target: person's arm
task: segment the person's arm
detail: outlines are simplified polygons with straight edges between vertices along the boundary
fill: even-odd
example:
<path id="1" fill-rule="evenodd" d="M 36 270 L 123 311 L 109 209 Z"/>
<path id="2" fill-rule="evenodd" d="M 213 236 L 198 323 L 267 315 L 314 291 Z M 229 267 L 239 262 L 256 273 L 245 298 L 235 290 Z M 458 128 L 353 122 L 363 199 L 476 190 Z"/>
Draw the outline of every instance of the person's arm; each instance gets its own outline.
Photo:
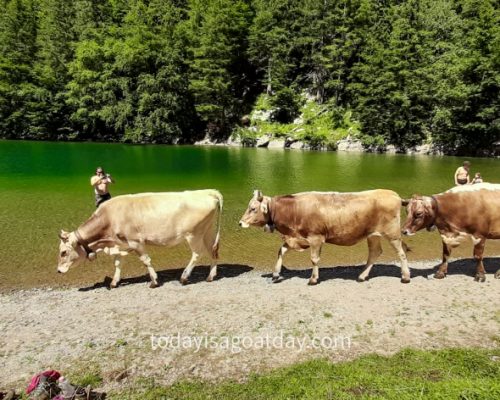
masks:
<path id="1" fill-rule="evenodd" d="M 110 174 L 106 174 L 106 179 L 107 179 L 109 183 L 113 183 L 114 184 L 115 182 L 111 175 Z"/>
<path id="2" fill-rule="evenodd" d="M 103 179 L 106 179 L 106 177 L 103 177 L 93 176 L 90 182 L 92 184 L 90 185 L 94 187 L 101 183 Z"/>
<path id="3" fill-rule="evenodd" d="M 92 187 L 94 187 L 98 184 L 100 180 L 99 177 L 95 176 L 92 176 L 90 180 L 90 183 Z"/>

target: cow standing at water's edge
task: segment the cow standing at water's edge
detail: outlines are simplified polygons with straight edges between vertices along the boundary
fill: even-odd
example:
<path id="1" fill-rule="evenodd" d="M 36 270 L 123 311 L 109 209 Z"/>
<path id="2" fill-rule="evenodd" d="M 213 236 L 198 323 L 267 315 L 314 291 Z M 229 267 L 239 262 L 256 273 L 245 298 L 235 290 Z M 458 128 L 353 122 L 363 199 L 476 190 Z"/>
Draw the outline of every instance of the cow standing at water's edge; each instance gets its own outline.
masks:
<path id="1" fill-rule="evenodd" d="M 72 232 L 61 231 L 58 272 L 65 273 L 70 267 L 78 265 L 86 259 L 94 260 L 98 251 L 114 256 L 115 273 L 110 287 L 116 287 L 120 281 L 121 263 L 120 258 L 132 251 L 138 254 L 141 260 L 147 268 L 151 279 L 151 287 L 158 286 L 157 275 L 151 263 L 151 259 L 146 252 L 145 245 L 152 245 L 172 247 L 186 240 L 191 248 L 192 256 L 181 277 L 181 283 L 187 283 L 192 270 L 201 255 L 208 254 L 211 258 L 211 267 L 207 281 L 212 281 L 216 275 L 220 230 L 220 221 L 223 203 L 222 195 L 217 190 L 199 190 L 193 191 L 162 193 L 148 193 L 118 196 L 104 203 L 93 213 L 91 217 L 76 230 Z"/>
<path id="2" fill-rule="evenodd" d="M 358 281 L 366 280 L 374 263 L 382 252 L 380 240 L 384 236 L 396 251 L 401 262 L 402 283 L 410 283 L 410 273 L 401 237 L 400 220 L 401 198 L 393 191 L 380 189 L 353 193 L 325 192 L 306 192 L 282 196 L 269 197 L 256 190 L 239 224 L 243 227 L 255 226 L 264 227 L 271 232 L 275 229 L 281 234 L 284 243 L 279 251 L 273 274 L 273 281 L 279 280 L 284 254 L 290 249 L 301 251 L 310 247 L 313 269 L 309 284 L 313 285 L 317 283 L 319 276 L 318 264 L 322 245 L 328 243 L 345 246 L 353 245 L 364 239 L 368 241 L 369 255 L 365 268 L 359 276 Z"/>
<path id="3" fill-rule="evenodd" d="M 458 186 L 446 192 L 430 196 L 423 196 L 415 195 L 409 200 L 403 201 L 407 206 L 407 218 L 402 231 L 406 235 L 412 235 L 425 227 L 428 231 L 436 226 L 441 236 L 443 249 L 442 262 L 434 277 L 440 280 L 446 276 L 448 268 L 448 258 L 450 257 L 452 248 L 459 246 L 467 238 L 471 238 L 474 246 L 474 257 L 477 262 L 475 280 L 485 282 L 485 271 L 483 263 L 483 256 L 486 239 L 500 239 L 500 184 L 481 183 L 472 185 Z M 500 278 L 500 269 L 495 273 L 495 278 Z"/>

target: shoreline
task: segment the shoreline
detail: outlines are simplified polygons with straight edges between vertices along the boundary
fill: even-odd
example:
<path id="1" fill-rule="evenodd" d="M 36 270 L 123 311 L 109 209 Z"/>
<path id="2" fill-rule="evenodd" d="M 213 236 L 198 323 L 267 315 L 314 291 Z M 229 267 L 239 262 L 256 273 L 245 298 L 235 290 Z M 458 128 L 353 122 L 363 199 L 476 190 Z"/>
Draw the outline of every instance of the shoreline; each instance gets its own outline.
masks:
<path id="1" fill-rule="evenodd" d="M 31 138 L 1 138 L 0 140 L 7 141 L 21 141 L 38 142 L 61 143 L 84 143 L 107 144 L 119 144 L 131 146 L 146 146 L 150 145 L 154 146 L 158 145 L 163 146 L 183 146 L 233 148 L 262 148 L 284 150 L 293 150 L 319 152 L 332 152 L 362 154 L 390 154 L 432 156 L 460 157 L 479 158 L 487 158 L 496 159 L 500 158 L 500 153 L 496 150 L 489 150 L 483 149 L 474 154 L 470 153 L 463 154 L 443 151 L 435 148 L 432 145 L 426 144 L 419 145 L 414 148 L 403 150 L 398 149 L 393 145 L 386 145 L 385 148 L 375 147 L 377 148 L 364 147 L 359 139 L 343 139 L 337 142 L 337 149 L 331 149 L 327 146 L 315 147 L 311 147 L 306 143 L 300 142 L 301 146 L 295 146 L 299 141 L 287 141 L 287 138 L 269 138 L 264 141 L 264 145 L 256 143 L 252 145 L 245 144 L 238 140 L 234 140 L 230 137 L 224 141 L 213 141 L 210 139 L 204 139 L 190 143 L 143 142 L 137 142 L 139 143 L 114 141 L 81 139 L 61 140 L 54 139 L 46 140 Z"/>
<path id="2" fill-rule="evenodd" d="M 26 284 L 15 286 L 0 286 L 0 296 L 10 295 L 20 292 L 66 291 L 75 289 L 89 291 L 104 288 L 109 289 L 114 269 L 110 268 L 96 276 L 83 281 L 63 282 L 54 279 L 50 282 Z M 231 263 L 219 262 L 217 279 L 230 279 L 249 274 L 258 274 L 263 277 L 272 275 L 272 264 L 267 267 L 258 266 L 240 265 Z M 364 262 L 354 263 L 341 263 L 333 265 L 326 264 L 319 267 L 321 282 L 322 269 L 331 279 L 344 274 L 351 276 L 354 280 L 364 267 Z M 376 276 L 386 276 L 399 277 L 400 265 L 399 260 L 381 258 L 375 263 L 369 278 Z M 417 276 L 423 276 L 422 266 L 426 265 L 425 272 L 431 279 L 441 261 L 440 259 L 422 259 L 409 259 L 409 266 L 412 278 L 415 271 L 417 271 Z M 464 257 L 458 255 L 449 259 L 450 269 L 456 268 L 469 276 L 474 277 L 475 269 L 475 262 L 473 258 L 468 256 Z M 149 285 L 151 276 L 140 267 L 140 274 L 134 274 L 129 270 L 124 271 L 119 285 L 142 284 Z M 163 283 L 179 282 L 185 267 L 173 267 L 157 271 L 161 287 Z M 288 266 L 284 263 L 281 273 L 293 277 L 301 277 L 307 280 L 313 269 L 308 265 Z M 196 278 L 189 284 L 196 284 L 204 281 L 209 271 L 209 266 L 202 262 L 194 267 L 193 273 Z M 500 267 L 495 265 L 495 260 L 500 260 L 500 253 L 498 254 L 489 254 L 484 257 L 484 265 L 490 267 L 492 276 Z M 104 264 L 109 267 L 110 260 L 103 260 Z M 67 274 L 71 274 L 70 270 Z"/>
<path id="3" fill-rule="evenodd" d="M 413 263 L 411 284 L 400 283 L 398 266 L 386 264 L 375 264 L 370 281 L 359 283 L 355 280 L 361 269 L 349 267 L 320 268 L 320 284 L 311 287 L 306 284 L 311 270 L 285 270 L 283 282 L 271 284 L 269 274 L 254 270 L 235 276 L 222 275 L 215 281 L 207 284 L 205 271 L 193 270 L 192 284 L 183 287 L 176 279 L 166 281 L 158 289 L 149 289 L 147 281 L 129 281 L 112 290 L 102 287 L 50 289 L 37 288 L 0 294 L 1 355 L 5 366 L 0 373 L 0 382 L 21 389 L 35 372 L 52 367 L 68 375 L 84 371 L 96 371 L 103 379 L 102 388 L 108 390 L 149 378 L 166 385 L 187 379 L 217 381 L 228 379 L 243 380 L 251 374 L 318 357 L 336 361 L 350 360 L 368 353 L 390 355 L 406 347 L 426 349 L 460 346 L 499 347 L 500 313 L 496 300 L 500 281 L 492 277 L 498 266 L 494 259 L 486 262 L 487 277 L 484 283 L 473 282 L 474 260 L 455 260 L 450 263 L 449 275 L 443 280 L 433 279 L 431 275 L 438 260 Z M 309 348 L 303 351 L 249 348 L 233 353 L 226 348 L 152 348 L 151 337 L 177 336 L 182 337 L 236 338 L 283 337 L 298 338 L 349 337 L 349 349 L 327 348 Z M 114 379 L 123 370 L 128 370 L 125 381 Z"/>

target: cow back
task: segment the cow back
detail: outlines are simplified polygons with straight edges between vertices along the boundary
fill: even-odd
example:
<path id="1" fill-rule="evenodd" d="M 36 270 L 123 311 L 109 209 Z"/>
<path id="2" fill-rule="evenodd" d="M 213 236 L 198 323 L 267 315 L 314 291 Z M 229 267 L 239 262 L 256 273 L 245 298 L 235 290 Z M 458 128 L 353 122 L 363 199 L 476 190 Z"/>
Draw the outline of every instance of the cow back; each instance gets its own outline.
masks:
<path id="1" fill-rule="evenodd" d="M 437 202 L 437 212 L 436 225 L 441 229 L 456 232 L 463 232 L 477 236 L 482 236 L 488 238 L 500 238 L 500 185 L 484 184 L 483 188 L 468 188 L 460 190 L 453 190 L 434 196 Z"/>
<path id="2" fill-rule="evenodd" d="M 326 242 L 342 245 L 351 245 L 372 234 L 388 235 L 399 237 L 401 200 L 395 192 L 383 189 L 350 193 L 328 192 L 307 192 L 273 198 L 271 215 L 274 223 L 279 231 L 286 235 L 305 238 L 312 235 L 324 236 Z"/>
<path id="3" fill-rule="evenodd" d="M 96 210 L 95 214 L 107 227 L 107 235 L 122 240 L 137 241 L 160 245 L 180 243 L 187 235 L 196 235 L 201 225 L 213 224 L 222 197 L 217 190 L 199 190 L 195 191 L 155 193 L 146 193 L 118 196 L 104 203 Z"/>

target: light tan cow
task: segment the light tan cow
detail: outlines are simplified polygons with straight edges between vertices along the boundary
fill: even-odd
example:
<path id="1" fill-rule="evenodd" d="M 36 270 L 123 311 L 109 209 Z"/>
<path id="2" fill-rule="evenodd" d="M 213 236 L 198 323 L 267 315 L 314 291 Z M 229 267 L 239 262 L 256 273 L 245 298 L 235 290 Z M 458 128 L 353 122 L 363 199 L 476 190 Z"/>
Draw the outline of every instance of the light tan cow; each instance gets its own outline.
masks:
<path id="1" fill-rule="evenodd" d="M 313 269 L 309 284 L 313 285 L 317 283 L 319 276 L 318 264 L 322 245 L 328 243 L 345 246 L 351 246 L 364 239 L 368 242 L 369 254 L 365 269 L 358 277 L 358 281 L 366 280 L 375 261 L 382 252 L 380 240 L 382 236 L 387 239 L 395 250 L 401 262 L 402 282 L 407 284 L 410 280 L 410 274 L 405 253 L 401 239 L 400 220 L 401 199 L 396 192 L 388 190 L 372 190 L 352 193 L 326 192 L 307 192 L 275 197 L 264 196 L 260 191 L 256 191 L 239 223 L 241 227 L 255 226 L 264 227 L 271 232 L 275 229 L 281 234 L 284 243 L 280 249 L 273 274 L 273 281 L 279 280 L 284 254 L 290 249 L 301 251 L 310 247 Z"/>
<path id="2" fill-rule="evenodd" d="M 147 193 L 118 196 L 102 204 L 85 223 L 72 232 L 60 231 L 60 251 L 57 272 L 66 273 L 70 267 L 78 265 L 86 259 L 92 260 L 96 258 L 96 254 L 101 251 L 114 257 L 115 273 L 110 287 L 116 287 L 120 280 L 121 262 L 120 258 L 132 251 L 138 254 L 148 270 L 151 280 L 150 288 L 158 286 L 157 275 L 146 252 L 145 245 L 152 245 L 172 247 L 186 240 L 191 248 L 192 254 L 191 260 L 183 272 L 181 279 L 182 284 L 187 283 L 192 270 L 201 255 L 208 254 L 211 258 L 211 267 L 207 281 L 212 281 L 216 275 L 220 230 L 220 222 L 223 204 L 223 196 L 217 190 L 199 190 L 195 191 L 160 193 Z"/>

